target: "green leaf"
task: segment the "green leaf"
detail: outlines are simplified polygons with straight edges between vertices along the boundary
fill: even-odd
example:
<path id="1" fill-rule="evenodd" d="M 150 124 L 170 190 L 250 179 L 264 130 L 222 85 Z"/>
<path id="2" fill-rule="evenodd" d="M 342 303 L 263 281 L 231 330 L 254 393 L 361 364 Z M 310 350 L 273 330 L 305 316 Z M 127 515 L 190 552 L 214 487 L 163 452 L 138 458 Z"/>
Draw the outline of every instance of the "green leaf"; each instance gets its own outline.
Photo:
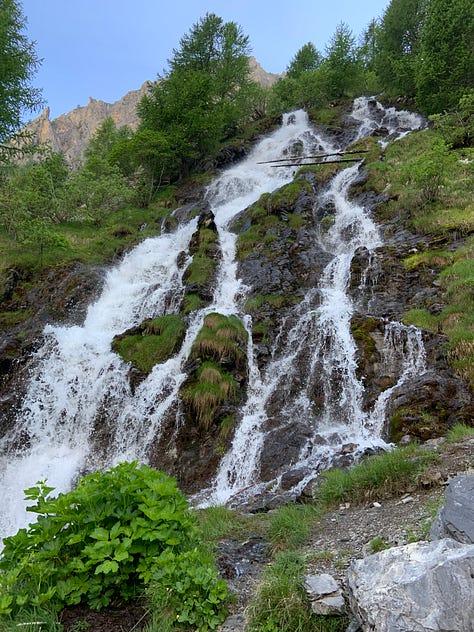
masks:
<path id="1" fill-rule="evenodd" d="M 119 567 L 118 563 L 116 561 L 112 560 L 107 560 L 102 563 L 103 564 L 98 565 L 96 569 L 94 574 L 96 575 L 100 573 L 106 574 L 111 573 L 116 573 Z"/>
<path id="2" fill-rule="evenodd" d="M 96 540 L 103 541 L 108 541 L 109 539 L 109 532 L 108 530 L 101 527 L 97 527 L 90 533 L 90 537 Z"/>

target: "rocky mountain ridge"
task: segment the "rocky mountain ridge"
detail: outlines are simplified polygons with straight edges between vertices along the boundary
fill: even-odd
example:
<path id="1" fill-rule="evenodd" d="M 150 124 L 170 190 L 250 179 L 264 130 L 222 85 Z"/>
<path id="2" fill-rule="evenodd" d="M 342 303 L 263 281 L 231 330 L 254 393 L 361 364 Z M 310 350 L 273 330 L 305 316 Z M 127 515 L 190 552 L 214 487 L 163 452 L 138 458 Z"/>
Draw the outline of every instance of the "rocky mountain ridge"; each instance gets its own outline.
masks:
<path id="1" fill-rule="evenodd" d="M 145 81 L 140 88 L 128 92 L 116 102 L 110 103 L 90 97 L 87 105 L 78 107 L 54 119 L 50 119 L 50 108 L 46 107 L 41 114 L 29 123 L 25 128 L 31 135 L 34 142 L 49 145 L 53 151 L 63 154 L 70 166 L 74 167 L 78 165 L 89 142 L 104 119 L 111 117 L 115 123 L 117 127 L 127 126 L 134 130 L 138 126 L 137 106 L 140 100 L 146 93 L 152 81 Z M 253 56 L 250 60 L 251 75 L 254 80 L 264 87 L 271 86 L 281 75 L 266 72 Z"/>

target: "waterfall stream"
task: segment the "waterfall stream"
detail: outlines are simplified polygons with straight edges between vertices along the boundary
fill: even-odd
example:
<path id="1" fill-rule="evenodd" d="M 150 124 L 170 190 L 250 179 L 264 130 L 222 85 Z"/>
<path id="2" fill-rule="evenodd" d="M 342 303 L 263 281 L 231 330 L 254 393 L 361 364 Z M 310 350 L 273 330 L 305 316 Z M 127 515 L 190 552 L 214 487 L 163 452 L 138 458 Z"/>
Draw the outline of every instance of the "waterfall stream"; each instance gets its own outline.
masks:
<path id="1" fill-rule="evenodd" d="M 251 334 L 251 319 L 241 311 L 247 289 L 237 276 L 236 235 L 228 228 L 235 216 L 265 193 L 272 191 L 293 180 L 293 167 L 275 169 L 267 162 L 294 155 L 338 151 L 312 126 L 303 110 L 285 116 L 281 127 L 258 143 L 245 160 L 223 172 L 211 185 L 207 193 L 215 218 L 222 255 L 212 305 L 191 314 L 184 342 L 178 354 L 154 368 L 150 375 L 132 391 L 128 378 L 129 366 L 110 350 L 113 337 L 149 318 L 176 312 L 183 294 L 182 277 L 190 258 L 183 262 L 179 254 L 187 250 L 198 220 L 194 219 L 178 227 L 175 231 L 145 240 L 125 257 L 119 265 L 107 273 L 101 296 L 88 310 L 83 326 L 45 326 L 43 344 L 31 359 L 31 380 L 14 428 L 0 440 L 0 486 L 2 497 L 0 535 L 8 535 L 27 523 L 22 490 L 45 478 L 58 492 L 69 490 L 80 473 L 130 459 L 146 461 L 148 448 L 162 430 L 162 419 L 171 410 L 186 375 L 183 368 L 206 313 L 239 314 Z M 206 494 L 207 502 L 224 502 L 242 489 L 258 483 L 261 452 L 264 444 L 268 402 L 277 389 L 288 389 L 288 397 L 281 415 L 290 428 L 293 419 L 310 417 L 312 430 L 294 466 L 305 466 L 316 472 L 343 443 L 354 442 L 361 448 L 380 443 L 388 391 L 383 392 L 370 412 L 362 411 L 363 382 L 356 377 L 356 347 L 349 328 L 353 307 L 347 291 L 351 261 L 359 246 L 372 252 L 382 243 L 379 231 L 363 208 L 348 201 L 348 190 L 359 169 L 357 164 L 337 174 L 325 196 L 335 207 L 334 224 L 323 234 L 315 224 L 314 239 L 331 257 L 318 286 L 310 289 L 302 302 L 294 308 L 289 329 L 278 336 L 271 360 L 262 375 L 255 362 L 251 335 L 248 348 L 248 389 L 231 449 L 223 458 L 214 482 Z M 418 331 L 392 322 L 386 329 L 386 353 L 397 354 L 400 367 L 397 386 L 424 367 L 423 345 Z M 422 124 L 416 115 L 390 113 L 390 128 L 386 112 L 362 99 L 356 101 L 352 115 L 359 123 L 358 138 L 382 126 L 401 134 Z M 306 374 L 295 394 L 291 392 L 291 374 L 306 353 Z M 106 424 L 108 441 L 106 456 L 94 449 L 94 434 Z M 315 406 L 311 396 L 316 376 L 324 383 L 324 406 Z"/>

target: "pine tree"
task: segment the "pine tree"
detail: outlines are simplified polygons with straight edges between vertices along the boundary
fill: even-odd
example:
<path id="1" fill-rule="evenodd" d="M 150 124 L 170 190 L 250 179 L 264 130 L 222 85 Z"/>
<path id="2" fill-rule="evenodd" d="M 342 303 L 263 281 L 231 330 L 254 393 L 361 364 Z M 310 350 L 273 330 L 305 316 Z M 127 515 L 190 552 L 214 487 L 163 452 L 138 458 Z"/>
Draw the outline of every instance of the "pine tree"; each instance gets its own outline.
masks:
<path id="1" fill-rule="evenodd" d="M 416 74 L 416 101 L 421 110 L 429 114 L 437 113 L 456 106 L 461 96 L 474 86 L 474 8 L 471 0 L 429 0 L 425 22 L 421 35 L 419 63 Z"/>
<path id="2" fill-rule="evenodd" d="M 377 51 L 375 63 L 377 73 L 384 89 L 393 94 L 402 94 L 408 96 L 415 96 L 415 74 L 418 57 L 421 30 L 423 25 L 425 10 L 426 0 L 391 0 L 382 20 L 377 36 Z"/>
<path id="3" fill-rule="evenodd" d="M 41 91 L 31 85 L 32 78 L 39 67 L 40 61 L 36 55 L 34 42 L 29 41 L 24 32 L 26 20 L 22 13 L 20 3 L 16 0 L 0 0 L 0 143 L 4 142 L 18 130 L 22 124 L 25 111 L 31 111 L 36 109 L 42 104 Z"/>

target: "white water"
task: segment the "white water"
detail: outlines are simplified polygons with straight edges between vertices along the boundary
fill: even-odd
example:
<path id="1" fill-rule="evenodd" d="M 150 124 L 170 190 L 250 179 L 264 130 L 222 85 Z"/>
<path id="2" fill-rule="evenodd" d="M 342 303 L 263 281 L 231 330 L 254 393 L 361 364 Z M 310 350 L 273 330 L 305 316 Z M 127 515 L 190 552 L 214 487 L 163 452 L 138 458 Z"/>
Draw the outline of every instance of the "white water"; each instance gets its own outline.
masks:
<path id="1" fill-rule="evenodd" d="M 132 394 L 128 380 L 129 366 L 110 350 L 113 337 L 146 319 L 177 311 L 183 290 L 181 277 L 189 261 L 178 266 L 178 253 L 186 251 L 196 226 L 196 219 L 178 228 L 175 232 L 144 241 L 107 275 L 101 297 L 89 309 L 83 326 L 46 326 L 45 342 L 32 359 L 30 386 L 13 431 L 1 439 L 0 482 L 2 497 L 0 535 L 11 534 L 28 522 L 21 491 L 44 478 L 58 491 L 68 490 L 81 472 L 109 465 L 125 459 L 146 460 L 149 447 L 161 431 L 161 422 L 176 402 L 179 389 L 186 376 L 181 370 L 206 314 L 212 311 L 243 316 L 239 311 L 246 289 L 238 278 L 235 256 L 236 236 L 228 230 L 230 221 L 263 193 L 275 189 L 292 180 L 293 168 L 278 168 L 259 163 L 291 156 L 297 142 L 302 155 L 336 150 L 313 130 L 302 110 L 285 119 L 281 128 L 260 142 L 246 160 L 224 172 L 209 189 L 208 195 L 215 217 L 223 256 L 212 304 L 192 316 L 182 348 L 176 356 L 157 366 Z M 307 375 L 297 397 L 290 398 L 282 416 L 311 415 L 314 420 L 314 438 L 308 442 L 300 457 L 301 463 L 316 464 L 319 458 L 329 458 L 337 445 L 353 438 L 361 445 L 380 441 L 384 404 L 381 400 L 370 415 L 361 411 L 362 384 L 356 379 L 355 347 L 349 328 L 352 306 L 346 292 L 351 256 L 360 245 L 372 250 L 380 244 L 379 233 L 363 209 L 347 202 L 347 190 L 357 166 L 341 172 L 328 193 L 337 206 L 336 222 L 326 235 L 315 236 L 332 256 L 319 287 L 312 290 L 294 312 L 295 326 L 278 338 L 282 342 L 264 376 L 260 375 L 253 357 L 253 345 L 249 338 L 248 358 L 249 388 L 232 448 L 223 460 L 212 491 L 214 501 L 222 501 L 258 480 L 260 455 L 264 440 L 264 425 L 267 420 L 266 404 L 274 391 L 288 386 L 300 356 L 312 348 Z M 323 412 L 311 410 L 311 391 L 315 377 L 322 371 L 326 390 Z M 415 360 L 401 359 L 400 380 L 421 368 L 415 345 L 411 343 Z M 94 439 L 105 427 L 108 439 L 107 454 L 96 452 Z M 251 331 L 249 316 L 244 318 L 247 330 Z M 404 329 L 407 340 L 417 336 Z M 325 441 L 324 449 L 314 447 Z"/>

